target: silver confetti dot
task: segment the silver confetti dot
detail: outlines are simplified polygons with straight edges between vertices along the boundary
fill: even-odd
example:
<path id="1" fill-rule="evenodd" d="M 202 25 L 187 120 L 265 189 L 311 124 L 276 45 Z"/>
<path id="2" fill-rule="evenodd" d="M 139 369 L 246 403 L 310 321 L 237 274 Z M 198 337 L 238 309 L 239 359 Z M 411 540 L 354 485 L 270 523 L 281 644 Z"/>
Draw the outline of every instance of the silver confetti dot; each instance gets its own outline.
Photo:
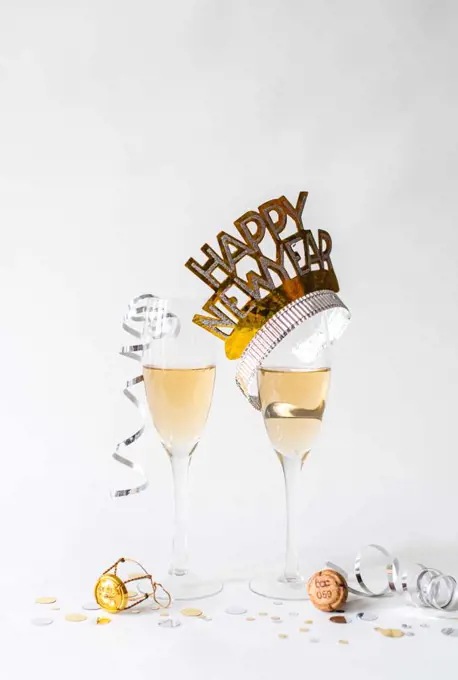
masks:
<path id="1" fill-rule="evenodd" d="M 291 616 L 294 616 L 295 617 L 299 615 L 299 612 L 289 612 L 290 617 Z"/>
<path id="2" fill-rule="evenodd" d="M 42 617 L 38 618 L 33 618 L 31 621 L 32 624 L 36 626 L 45 626 L 49 625 L 53 623 L 53 619 L 49 618 Z"/>
<path id="3" fill-rule="evenodd" d="M 425 628 L 429 628 L 429 624 L 425 623 L 423 623 L 419 625 L 421 626 L 419 627 Z"/>
<path id="4" fill-rule="evenodd" d="M 180 626 L 181 622 L 177 620 L 170 619 L 166 619 L 166 620 L 158 622 L 158 626 L 165 628 L 175 628 Z"/>
<path id="5" fill-rule="evenodd" d="M 311 638 L 308 640 L 312 643 L 318 643 L 320 642 L 318 638 Z"/>
<path id="6" fill-rule="evenodd" d="M 416 635 L 415 634 L 413 631 L 407 631 L 403 634 L 408 637 L 412 637 Z"/>
<path id="7" fill-rule="evenodd" d="M 273 604 L 276 605 L 283 605 L 283 601 L 276 600 L 278 601 L 273 601 Z"/>
<path id="8" fill-rule="evenodd" d="M 233 605 L 225 609 L 225 613 L 232 615 L 242 615 L 246 613 L 247 609 L 241 606 L 237 605 Z"/>
<path id="9" fill-rule="evenodd" d="M 99 608 L 101 607 L 97 604 L 98 603 L 94 601 L 92 602 L 88 602 L 82 605 L 82 608 L 85 610 L 93 611 L 101 609 Z"/>
<path id="10" fill-rule="evenodd" d="M 412 626 L 407 624 L 403 624 L 400 626 L 404 629 L 411 629 L 412 627 Z"/>
<path id="11" fill-rule="evenodd" d="M 273 623 L 281 623 L 284 622 L 280 619 L 275 619 L 274 618 Z"/>
<path id="12" fill-rule="evenodd" d="M 365 612 L 361 612 L 356 615 L 358 619 L 369 622 L 374 621 L 378 619 L 378 616 L 374 614 Z"/>
<path id="13" fill-rule="evenodd" d="M 443 628 L 441 631 L 444 635 L 454 637 L 458 637 L 458 629 L 450 628 Z"/>

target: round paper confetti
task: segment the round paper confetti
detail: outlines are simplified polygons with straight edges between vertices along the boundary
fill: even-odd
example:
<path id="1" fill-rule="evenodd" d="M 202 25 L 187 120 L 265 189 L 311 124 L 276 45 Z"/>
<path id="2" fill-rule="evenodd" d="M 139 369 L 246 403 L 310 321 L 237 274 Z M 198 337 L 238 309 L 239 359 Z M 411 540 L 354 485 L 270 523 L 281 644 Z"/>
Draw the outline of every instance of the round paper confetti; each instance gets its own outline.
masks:
<path id="1" fill-rule="evenodd" d="M 403 624 L 400 626 L 404 629 L 411 629 L 412 627 L 412 626 L 407 624 Z"/>
<path id="2" fill-rule="evenodd" d="M 192 617 L 199 617 L 203 614 L 202 610 L 195 608 L 183 608 L 180 613 L 185 616 Z"/>
<path id="3" fill-rule="evenodd" d="M 49 618 L 40 617 L 38 618 L 33 618 L 31 621 L 32 624 L 36 626 L 45 626 L 49 625 L 53 623 L 53 619 Z"/>
<path id="4" fill-rule="evenodd" d="M 352 620 L 347 617 L 340 615 L 336 615 L 338 616 L 331 616 L 329 620 L 334 623 L 339 624 L 346 624 L 352 622 L 350 621 Z"/>
<path id="5" fill-rule="evenodd" d="M 375 628 L 375 630 L 381 634 L 386 637 L 395 638 L 400 638 L 405 636 L 405 634 L 403 631 L 396 629 L 389 629 Z"/>
<path id="6" fill-rule="evenodd" d="M 250 621 L 251 622 L 256 620 L 255 617 L 246 617 L 246 621 Z"/>
<path id="7" fill-rule="evenodd" d="M 283 622 L 281 618 L 277 618 L 279 619 L 273 619 L 273 623 L 278 624 Z"/>
<path id="8" fill-rule="evenodd" d="M 304 620 L 304 623 L 307 624 L 313 624 L 313 620 L 307 619 L 309 620 Z"/>
<path id="9" fill-rule="evenodd" d="M 300 630 L 298 631 L 303 632 L 309 632 L 310 629 L 306 627 L 303 627 L 298 629 Z"/>
<path id="10" fill-rule="evenodd" d="M 343 645 L 348 645 L 349 643 L 349 641 L 344 639 L 342 639 L 338 641 L 338 644 Z"/>
<path id="11" fill-rule="evenodd" d="M 84 610 L 93 611 L 101 609 L 99 608 L 101 607 L 97 604 L 98 603 L 94 601 L 92 602 L 88 602 L 82 605 L 82 607 Z"/>
<path id="12" fill-rule="evenodd" d="M 415 634 L 413 631 L 406 631 L 405 630 L 404 635 L 408 637 L 412 637 L 416 635 Z"/>
<path id="13" fill-rule="evenodd" d="M 242 615 L 246 613 L 247 609 L 241 606 L 237 605 L 233 605 L 225 609 L 225 613 L 232 615 Z"/>
<path id="14" fill-rule="evenodd" d="M 374 614 L 366 612 L 360 612 L 355 616 L 359 619 L 365 621 L 370 622 L 374 621 L 378 619 L 378 616 Z"/>
<path id="15" fill-rule="evenodd" d="M 71 614 L 67 614 L 65 617 L 66 621 L 73 622 L 82 622 L 87 620 L 87 616 L 82 614 L 77 613 L 73 613 Z"/>
<path id="16" fill-rule="evenodd" d="M 425 623 L 423 623 L 419 625 L 421 626 L 419 627 L 425 628 L 429 628 L 429 624 Z"/>
<path id="17" fill-rule="evenodd" d="M 56 607 L 58 606 L 54 607 L 49 608 L 53 611 L 60 611 L 60 607 Z"/>
<path id="18" fill-rule="evenodd" d="M 279 600 L 277 601 L 273 601 L 273 604 L 276 605 L 283 605 L 283 601 L 279 601 Z"/>
<path id="19" fill-rule="evenodd" d="M 169 617 L 169 612 L 165 611 L 161 611 L 159 615 L 162 617 Z M 189 613 L 188 615 L 190 615 Z"/>
<path id="20" fill-rule="evenodd" d="M 458 629 L 456 629 L 448 627 L 449 628 L 443 628 L 441 631 L 443 635 L 454 637 L 458 637 Z"/>
<path id="21" fill-rule="evenodd" d="M 34 601 L 38 604 L 53 604 L 57 601 L 55 597 L 39 597 Z"/>
<path id="22" fill-rule="evenodd" d="M 281 639 L 287 639 L 288 637 L 288 635 L 283 633 L 279 633 L 278 636 Z"/>
<path id="23" fill-rule="evenodd" d="M 310 641 L 312 643 L 318 643 L 321 641 L 317 638 L 310 638 L 309 642 Z"/>
<path id="24" fill-rule="evenodd" d="M 289 616 L 291 616 L 295 617 L 299 615 L 299 612 L 289 612 Z"/>
<path id="25" fill-rule="evenodd" d="M 268 614 L 268 612 L 261 611 L 263 612 L 258 612 L 258 616 L 267 616 Z"/>
<path id="26" fill-rule="evenodd" d="M 279 621 L 280 619 L 280 617 L 278 616 L 271 616 L 271 620 L 275 621 Z"/>
<path id="27" fill-rule="evenodd" d="M 181 622 L 176 620 L 170 619 L 166 619 L 168 620 L 158 622 L 158 626 L 165 628 L 175 628 L 180 626 Z"/>
<path id="28" fill-rule="evenodd" d="M 96 622 L 97 625 L 105 625 L 110 623 L 111 621 L 111 619 L 107 617 L 97 617 Z"/>

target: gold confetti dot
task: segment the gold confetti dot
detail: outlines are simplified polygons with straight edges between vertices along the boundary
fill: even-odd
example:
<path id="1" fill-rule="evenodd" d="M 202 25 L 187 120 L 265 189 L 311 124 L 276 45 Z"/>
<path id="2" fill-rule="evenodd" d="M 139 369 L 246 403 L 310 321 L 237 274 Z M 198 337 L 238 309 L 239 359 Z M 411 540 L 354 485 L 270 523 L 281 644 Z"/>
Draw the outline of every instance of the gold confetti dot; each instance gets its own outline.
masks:
<path id="1" fill-rule="evenodd" d="M 259 612 L 258 615 L 261 616 L 267 616 L 268 614 L 268 612 L 266 612 L 262 611 L 264 612 Z"/>
<path id="2" fill-rule="evenodd" d="M 169 612 L 165 611 L 161 611 L 159 615 L 162 617 L 167 617 L 169 616 Z"/>
<path id="3" fill-rule="evenodd" d="M 54 597 L 39 597 L 34 601 L 38 604 L 52 604 L 56 602 L 56 598 Z"/>
<path id="4" fill-rule="evenodd" d="M 198 617 L 202 615 L 203 614 L 202 610 L 195 608 L 183 608 L 180 613 L 185 616 L 194 617 Z"/>
<path id="5" fill-rule="evenodd" d="M 253 617 L 249 616 L 251 617 L 246 617 L 246 621 L 254 621 L 256 620 L 255 617 Z"/>
<path id="6" fill-rule="evenodd" d="M 58 606 L 54 607 L 49 608 L 54 611 L 60 611 L 60 607 L 56 607 Z"/>
<path id="7" fill-rule="evenodd" d="M 271 618 L 270 616 L 271 620 L 275 621 L 279 621 L 280 620 L 280 616 L 271 616 Z"/>
<path id="8" fill-rule="evenodd" d="M 97 625 L 105 625 L 110 623 L 111 621 L 111 619 L 107 617 L 97 617 L 96 621 Z"/>
<path id="9" fill-rule="evenodd" d="M 87 616 L 77 613 L 73 613 L 75 614 L 69 614 L 65 616 L 65 619 L 70 622 L 82 622 L 86 620 L 87 620 Z"/>
<path id="10" fill-rule="evenodd" d="M 376 628 L 375 630 L 386 637 L 395 638 L 400 638 L 404 636 L 405 634 L 404 632 L 398 629 L 390 629 Z"/>
<path id="11" fill-rule="evenodd" d="M 347 640 L 343 640 L 343 639 L 338 641 L 338 644 L 344 645 L 348 645 L 349 643 L 349 641 Z"/>
<path id="12" fill-rule="evenodd" d="M 306 627 L 302 627 L 298 629 L 300 630 L 298 631 L 303 632 L 309 632 L 310 629 Z"/>
<path id="13" fill-rule="evenodd" d="M 288 635 L 283 633 L 278 634 L 278 636 L 280 639 L 287 639 L 288 637 Z"/>
<path id="14" fill-rule="evenodd" d="M 313 624 L 313 620 L 307 619 L 309 620 L 304 620 L 304 623 L 307 624 Z"/>

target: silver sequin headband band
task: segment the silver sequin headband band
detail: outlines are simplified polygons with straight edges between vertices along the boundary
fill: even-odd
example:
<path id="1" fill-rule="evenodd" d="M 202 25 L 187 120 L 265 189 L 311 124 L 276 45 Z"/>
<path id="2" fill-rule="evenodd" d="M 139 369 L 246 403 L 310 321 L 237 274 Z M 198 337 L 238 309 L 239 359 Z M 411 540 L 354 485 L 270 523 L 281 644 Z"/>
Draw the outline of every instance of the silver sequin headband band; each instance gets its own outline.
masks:
<path id="1" fill-rule="evenodd" d="M 265 359 L 280 342 L 297 327 L 317 314 L 326 312 L 327 316 L 330 344 L 338 339 L 345 329 L 351 317 L 349 310 L 340 299 L 337 294 L 329 290 L 320 290 L 308 294 L 288 304 L 267 321 L 250 342 L 242 354 L 236 376 L 236 383 L 250 403 L 255 409 L 261 410 L 259 398 L 251 393 L 251 387 L 256 378 L 257 371 Z"/>

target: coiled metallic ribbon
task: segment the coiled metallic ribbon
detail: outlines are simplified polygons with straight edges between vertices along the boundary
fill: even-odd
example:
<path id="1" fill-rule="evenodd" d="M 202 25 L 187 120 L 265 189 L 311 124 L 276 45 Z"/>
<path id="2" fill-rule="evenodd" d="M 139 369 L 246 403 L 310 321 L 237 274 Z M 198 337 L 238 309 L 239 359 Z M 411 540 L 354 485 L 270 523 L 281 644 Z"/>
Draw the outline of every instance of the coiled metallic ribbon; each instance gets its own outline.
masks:
<path id="1" fill-rule="evenodd" d="M 434 568 L 427 567 L 422 564 L 418 564 L 419 572 L 414 580 L 413 585 L 409 585 L 409 576 L 406 570 L 401 575 L 399 560 L 383 547 L 377 544 L 369 544 L 358 553 L 355 559 L 353 571 L 360 590 L 348 585 L 348 590 L 354 595 L 373 598 L 383 597 L 388 595 L 401 594 L 406 595 L 411 603 L 418 607 L 426 607 L 444 611 L 455 611 L 458 607 L 458 584 L 453 576 L 447 575 Z M 369 588 L 363 578 L 361 565 L 362 553 L 364 549 L 372 549 L 382 554 L 387 559 L 385 568 L 387 581 L 387 586 L 376 593 Z M 348 574 L 339 566 L 331 562 L 326 562 L 326 566 L 338 572 L 348 581 Z"/>
<path id="2" fill-rule="evenodd" d="M 120 354 L 141 363 L 143 351 L 149 347 L 151 340 L 160 339 L 168 335 L 177 335 L 180 330 L 180 324 L 178 318 L 173 314 L 165 311 L 165 302 L 156 296 L 148 293 L 137 296 L 130 302 L 122 324 L 123 329 L 128 333 L 138 339 L 144 339 L 143 343 L 122 346 Z M 140 493 L 148 487 L 148 480 L 141 466 L 123 455 L 119 452 L 133 444 L 144 434 L 146 414 L 144 405 L 130 389 L 143 382 L 143 375 L 140 374 L 126 382 L 123 392 L 126 398 L 138 408 L 143 421 L 141 427 L 131 435 L 118 443 L 112 456 L 114 460 L 138 473 L 143 480 L 141 484 L 133 487 L 111 491 L 112 498 L 116 498 Z M 157 300 L 157 307 L 148 319 L 148 326 L 145 331 L 146 313 L 148 309 L 148 303 L 152 300 Z M 132 324 L 140 325 L 141 330 L 137 330 Z"/>

